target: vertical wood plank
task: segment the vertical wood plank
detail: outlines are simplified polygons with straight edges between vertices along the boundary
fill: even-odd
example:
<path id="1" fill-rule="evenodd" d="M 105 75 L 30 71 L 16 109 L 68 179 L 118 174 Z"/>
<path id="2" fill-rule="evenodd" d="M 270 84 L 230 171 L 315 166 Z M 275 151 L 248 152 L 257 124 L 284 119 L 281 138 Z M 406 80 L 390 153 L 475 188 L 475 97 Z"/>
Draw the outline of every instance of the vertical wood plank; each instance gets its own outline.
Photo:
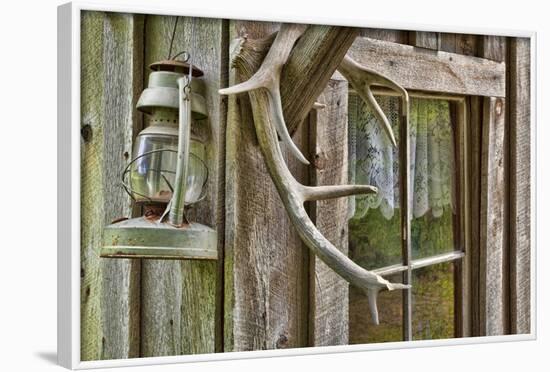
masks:
<path id="1" fill-rule="evenodd" d="M 120 172 L 123 168 L 131 151 L 132 136 L 141 125 L 140 116 L 134 114 L 133 107 L 142 83 L 141 75 L 143 16 L 96 12 L 84 12 L 82 16 L 81 71 L 82 194 L 81 303 L 81 360 L 90 360 L 134 357 L 139 355 L 139 280 L 140 268 L 139 261 L 99 259 L 103 227 L 113 219 L 131 214 L 130 198 L 118 186 Z"/>
<path id="2" fill-rule="evenodd" d="M 448 52 L 457 53 L 467 55 L 476 55 L 477 49 L 477 40 L 478 36 L 476 35 L 465 34 L 445 33 L 440 33 L 440 50 Z"/>
<path id="3" fill-rule="evenodd" d="M 440 50 L 440 40 L 439 33 L 435 32 L 431 32 L 409 31 L 409 44 L 418 47 L 434 50 Z"/>
<path id="4" fill-rule="evenodd" d="M 507 199 L 508 192 L 507 177 L 508 154 L 505 150 L 508 143 L 506 125 L 505 100 L 498 98 L 483 98 L 483 109 L 481 163 L 481 179 L 479 268 L 480 272 L 479 285 L 480 335 L 500 335 L 508 332 L 508 262 Z M 506 60 L 506 38 L 497 36 L 482 36 L 479 45 L 479 52 L 481 57 L 501 62 Z"/>
<path id="5" fill-rule="evenodd" d="M 470 205 L 467 204 L 470 197 L 469 182 L 471 176 L 468 172 L 468 166 L 471 154 L 469 153 L 467 148 L 468 136 L 469 105 L 466 99 L 464 101 L 454 104 L 455 158 L 455 167 L 456 171 L 454 181 L 457 186 L 455 192 L 457 203 L 456 214 L 456 218 L 457 227 L 455 231 L 459 232 L 455 239 L 455 249 L 465 252 L 465 256 L 463 260 L 455 262 L 455 305 L 458 310 L 455 313 L 455 319 L 457 326 L 455 333 L 456 337 L 467 337 L 471 336 L 471 267 L 470 262 L 471 258 L 469 230 L 470 212 Z"/>
<path id="6" fill-rule="evenodd" d="M 481 333 L 487 335 L 497 335 L 505 333 L 505 271 L 504 267 L 505 235 L 505 209 L 506 197 L 504 160 L 505 99 L 486 97 L 483 103 L 482 153 L 481 174 L 480 229 L 480 299 Z"/>
<path id="7" fill-rule="evenodd" d="M 367 28 L 363 28 L 359 30 L 359 35 L 363 37 L 368 37 L 374 39 L 387 41 L 397 43 L 403 44 L 407 44 L 409 39 L 407 31 L 398 30 L 380 29 Z"/>
<path id="8" fill-rule="evenodd" d="M 103 14 L 94 12 L 83 12 L 81 19 L 81 132 L 82 136 L 81 151 L 81 266 L 81 291 L 80 295 L 81 319 L 81 360 L 95 360 L 100 359 L 102 334 L 100 301 L 101 297 L 101 276 L 99 256 L 99 250 L 101 242 L 101 233 L 105 220 L 103 209 L 103 195 L 102 191 L 103 179 L 102 167 L 103 163 L 103 117 L 102 113 L 103 101 L 103 73 L 102 69 L 103 45 Z"/>
<path id="9" fill-rule="evenodd" d="M 183 288 L 181 266 L 178 261 L 151 260 L 142 260 L 142 292 L 141 353 L 143 357 L 173 355 L 181 354 L 181 338 L 182 292 Z M 145 47 L 144 86 L 147 86 L 148 77 L 151 71 L 148 67 L 151 63 L 168 58 L 170 39 L 175 18 L 162 16 L 148 16 L 146 17 L 145 40 Z M 179 32 L 174 41 L 174 50 L 179 51 L 182 42 L 181 23 Z M 144 115 L 147 126 L 149 117 Z M 184 19 L 180 18 L 179 23 Z"/>
<path id="10" fill-rule="evenodd" d="M 482 99 L 479 97 L 471 97 L 469 100 L 469 117 L 467 122 L 468 142 L 468 167 L 469 183 L 468 187 L 469 197 L 468 231 L 469 233 L 467 237 L 468 241 L 467 247 L 470 251 L 468 264 L 471 272 L 470 288 L 471 302 L 471 336 L 477 336 L 481 335 L 480 326 L 481 322 L 480 317 L 480 226 L 481 175 L 481 163 Z"/>
<path id="11" fill-rule="evenodd" d="M 479 299 L 478 292 L 479 272 L 476 268 L 479 264 L 479 177 L 471 175 L 479 174 L 480 164 L 480 141 L 481 125 L 480 116 L 481 100 L 474 98 L 467 99 L 454 107 L 455 138 L 456 170 L 455 182 L 461 181 L 457 186 L 458 203 L 457 214 L 460 218 L 455 220 L 456 226 L 455 231 L 460 231 L 461 235 L 455 235 L 456 249 L 465 251 L 465 258 L 460 262 L 455 262 L 454 266 L 455 286 L 455 325 L 455 337 L 468 337 L 474 334 L 473 329 L 472 312 L 479 314 L 478 302 L 474 303 L 471 298 Z M 446 33 L 440 33 L 440 50 L 467 55 L 475 55 L 477 51 L 477 35 Z M 474 200 L 476 204 L 474 216 L 471 211 L 470 197 Z M 472 197 L 471 178 L 475 178 L 475 195 Z M 477 237 L 473 247 L 471 230 L 475 232 Z M 475 283 L 475 296 L 473 292 L 473 283 Z M 476 223 L 476 227 L 472 229 L 472 223 Z M 474 143 L 467 145 L 472 139 Z M 473 123 L 476 129 L 471 129 Z M 473 137 L 469 130 L 473 131 Z M 476 115 L 473 119 L 471 114 Z"/>
<path id="12" fill-rule="evenodd" d="M 510 42 L 509 75 L 509 98 L 508 96 L 510 139 L 510 248 L 511 312 L 511 332 L 517 334 L 525 334 L 531 332 L 530 312 L 531 294 L 530 271 L 530 261 L 531 253 L 530 249 L 531 213 L 530 207 L 531 199 L 531 180 L 530 153 L 531 149 L 530 94 L 530 39 L 512 38 Z"/>
<path id="13" fill-rule="evenodd" d="M 148 260 L 143 262 L 142 277 L 142 356 L 151 356 L 214 352 L 216 348 L 216 319 L 217 263 L 202 261 L 170 261 Z M 192 59 L 205 73 L 203 78 L 209 118 L 193 124 L 193 131 L 205 141 L 209 174 L 206 199 L 194 206 L 188 213 L 190 219 L 217 228 L 219 213 L 217 213 L 218 191 L 218 167 L 220 143 L 223 143 L 223 132 L 225 117 L 222 98 L 217 94 L 217 90 L 224 84 L 225 64 L 224 53 L 224 21 L 216 19 L 188 18 L 180 17 L 172 54 L 185 50 L 192 52 Z M 148 16 L 146 20 L 146 65 L 168 57 L 169 45 L 175 18 L 162 16 Z"/>
<path id="14" fill-rule="evenodd" d="M 313 139 L 312 151 L 315 164 L 311 171 L 311 185 L 335 185 L 348 183 L 348 133 L 347 128 L 348 86 L 347 81 L 331 79 L 327 87 L 319 98 L 319 102 L 326 104 L 326 108 L 312 112 L 310 135 Z M 310 315 L 309 346 L 348 345 L 349 334 L 348 309 L 349 305 L 348 301 L 349 287 L 348 283 L 327 266 L 318 258 L 310 254 Z M 315 202 L 310 211 L 312 219 L 321 233 L 341 251 L 347 255 L 348 251 L 348 198 L 340 198 Z"/>
<path id="15" fill-rule="evenodd" d="M 192 62 L 198 65 L 204 72 L 205 95 L 209 118 L 196 123 L 197 133 L 206 145 L 206 162 L 209 168 L 209 179 L 206 187 L 208 191 L 206 199 L 194 206 L 189 215 L 192 220 L 211 226 L 217 230 L 219 236 L 223 237 L 223 221 L 225 216 L 218 211 L 218 203 L 223 203 L 222 189 L 219 184 L 223 181 L 224 174 L 218 174 L 224 167 L 224 153 L 226 118 L 226 97 L 219 95 L 218 90 L 227 85 L 228 22 L 220 19 L 194 18 L 185 18 L 182 26 L 184 39 L 181 47 L 190 50 L 192 54 Z M 218 284 L 218 270 L 223 261 L 223 240 L 218 240 L 219 253 L 219 262 L 203 261 L 181 261 L 183 286 L 182 297 L 182 354 L 209 353 L 216 351 L 216 333 L 218 329 L 218 350 L 221 351 L 221 298 L 216 297 L 221 293 Z"/>
<path id="16" fill-rule="evenodd" d="M 480 36 L 479 51 L 479 55 L 484 58 L 489 59 L 496 61 L 501 62 L 506 60 L 506 37 L 500 36 L 494 36 L 484 35 Z"/>
<path id="17" fill-rule="evenodd" d="M 106 74 L 104 89 L 104 134 L 105 158 L 112 162 L 112 166 L 104 166 L 104 210 L 108 220 L 132 215 L 131 201 L 119 184 L 120 174 L 132 151 L 132 140 L 142 127 L 141 116 L 134 109 L 142 89 L 144 16 L 115 13 L 105 13 L 104 32 L 104 60 L 103 64 Z M 103 359 L 113 359 L 138 357 L 140 350 L 140 274 L 141 264 L 140 260 L 121 259 L 101 259 L 103 284 L 101 306 L 103 318 Z"/>
<path id="18" fill-rule="evenodd" d="M 456 53 L 456 42 L 457 34 L 451 33 L 440 33 L 440 50 L 453 53 Z"/>
<path id="19" fill-rule="evenodd" d="M 307 285 L 307 251 L 303 249 L 301 240 L 293 228 L 267 170 L 255 136 L 249 100 L 247 94 L 236 97 L 230 97 L 227 134 L 226 165 L 226 207 L 224 351 L 237 351 L 294 347 L 301 347 L 307 345 L 307 296 L 303 295 Z M 250 38 L 262 38 L 276 30 L 277 25 L 258 22 L 230 21 L 230 39 L 246 34 Z M 287 163 L 297 179 L 303 182 L 308 178 L 307 169 L 288 154 L 287 150 L 283 149 Z M 293 139 L 302 150 L 307 146 L 307 138 L 301 125 Z M 241 79 L 232 72 L 230 76 L 231 84 Z"/>

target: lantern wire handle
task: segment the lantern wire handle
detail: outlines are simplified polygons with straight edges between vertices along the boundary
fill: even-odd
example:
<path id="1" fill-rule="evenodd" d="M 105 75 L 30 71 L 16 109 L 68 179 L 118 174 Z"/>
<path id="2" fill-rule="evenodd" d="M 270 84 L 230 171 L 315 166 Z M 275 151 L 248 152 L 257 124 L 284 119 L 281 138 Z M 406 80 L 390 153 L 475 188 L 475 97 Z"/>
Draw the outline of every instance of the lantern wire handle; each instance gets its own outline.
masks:
<path id="1" fill-rule="evenodd" d="M 179 18 L 180 17 L 176 16 L 175 19 L 174 25 L 171 38 L 170 40 L 170 44 L 168 56 L 168 60 L 172 59 L 173 58 L 175 59 L 179 54 L 173 57 L 172 56 L 172 52 L 173 44 L 175 37 L 175 35 Z"/>

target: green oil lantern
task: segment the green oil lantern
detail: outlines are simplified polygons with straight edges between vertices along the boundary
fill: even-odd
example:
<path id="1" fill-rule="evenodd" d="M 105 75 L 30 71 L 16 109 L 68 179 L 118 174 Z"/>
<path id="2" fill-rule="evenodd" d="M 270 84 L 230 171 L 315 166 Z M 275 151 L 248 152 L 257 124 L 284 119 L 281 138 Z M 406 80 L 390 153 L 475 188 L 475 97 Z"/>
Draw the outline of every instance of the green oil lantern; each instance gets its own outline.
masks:
<path id="1" fill-rule="evenodd" d="M 217 259 L 217 235 L 214 229 L 199 223 L 188 221 L 185 215 L 185 208 L 204 199 L 208 170 L 205 159 L 205 144 L 191 132 L 191 125 L 204 125 L 207 115 L 206 102 L 203 96 L 203 71 L 188 63 L 190 55 L 186 54 L 184 60 L 169 59 L 152 64 L 147 87 L 142 93 L 137 104 L 137 109 L 149 116 L 149 126 L 138 134 L 133 149 L 133 158 L 122 173 L 122 185 L 136 204 L 142 206 L 144 213 L 141 217 L 121 220 L 104 228 L 103 243 L 100 256 L 111 258 L 197 259 Z"/>

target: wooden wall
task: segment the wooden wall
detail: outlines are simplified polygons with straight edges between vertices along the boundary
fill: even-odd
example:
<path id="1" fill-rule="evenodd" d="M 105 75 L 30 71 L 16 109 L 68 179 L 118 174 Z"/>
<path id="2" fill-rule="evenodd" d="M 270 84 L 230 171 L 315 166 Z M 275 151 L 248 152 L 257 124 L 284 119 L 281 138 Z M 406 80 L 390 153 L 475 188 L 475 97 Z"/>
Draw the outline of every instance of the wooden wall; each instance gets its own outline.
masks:
<path id="1" fill-rule="evenodd" d="M 134 107 L 139 94 L 147 83 L 148 63 L 166 58 L 174 17 L 85 12 L 82 18 L 81 90 L 82 212 L 81 327 L 83 360 L 347 344 L 350 324 L 348 320 L 348 285 L 308 252 L 291 225 L 265 167 L 254 133 L 249 100 L 246 95 L 225 99 L 216 90 L 240 80 L 229 67 L 229 41 L 244 34 L 251 38 L 265 37 L 279 28 L 275 23 L 180 18 L 174 46 L 177 51 L 191 48 L 191 33 L 197 38 L 194 62 L 205 71 L 204 79 L 209 119 L 195 125 L 207 145 L 209 171 L 208 198 L 192 210 L 193 219 L 216 228 L 219 236 L 219 262 L 132 260 L 99 259 L 102 228 L 116 218 L 140 212 L 132 210 L 129 198 L 117 184 L 122 167 L 132 158 L 132 139 L 148 122 Z M 391 30 L 361 29 L 362 36 L 411 45 L 430 51 L 440 50 L 507 62 L 507 98 L 468 98 L 471 159 L 467 167 L 470 174 L 471 264 L 472 331 L 473 335 L 529 332 L 529 310 L 530 224 L 529 145 L 529 45 L 528 40 Z M 318 100 L 328 105 L 324 110 L 313 111 L 293 136 L 296 143 L 315 165 L 307 168 L 285 153 L 292 173 L 305 184 L 339 184 L 347 181 L 347 82 L 335 76 Z M 313 203 L 307 208 L 321 230 L 341 251 L 347 251 L 346 199 Z"/>
<path id="2" fill-rule="evenodd" d="M 82 360 L 104 359 L 214 352 L 221 327 L 219 265 L 215 262 L 100 259 L 98 255 L 101 243 L 102 229 L 114 219 L 132 214 L 130 199 L 119 185 L 120 173 L 132 156 L 132 140 L 148 121 L 134 108 L 140 93 L 147 84 L 150 63 L 167 58 L 174 17 L 147 16 L 96 12 L 84 12 L 82 19 L 82 110 L 81 121 L 82 143 L 82 239 L 81 302 Z M 224 170 L 223 166 L 225 135 L 226 103 L 216 90 L 227 84 L 227 22 L 222 20 L 180 18 L 175 46 L 178 50 L 191 48 L 191 33 L 195 34 L 197 50 L 192 60 L 203 69 L 209 119 L 196 123 L 198 133 L 206 143 L 209 170 L 208 197 L 196 205 L 190 213 L 195 221 L 223 229 L 223 194 Z"/>

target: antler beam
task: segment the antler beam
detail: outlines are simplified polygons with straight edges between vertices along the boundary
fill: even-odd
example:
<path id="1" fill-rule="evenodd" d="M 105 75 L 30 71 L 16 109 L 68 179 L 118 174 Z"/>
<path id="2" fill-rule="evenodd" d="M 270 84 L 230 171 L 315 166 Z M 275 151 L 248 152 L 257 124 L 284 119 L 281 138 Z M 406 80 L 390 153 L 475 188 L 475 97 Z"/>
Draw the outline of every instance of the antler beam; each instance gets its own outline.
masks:
<path id="1" fill-rule="evenodd" d="M 250 80 L 233 87 L 220 90 L 220 94 L 234 94 L 248 91 L 251 103 L 258 142 L 270 175 L 293 224 L 304 243 L 332 269 L 350 283 L 369 292 L 369 303 L 374 322 L 378 324 L 378 314 L 376 306 L 377 293 L 382 289 L 397 289 L 408 288 L 407 284 L 391 283 L 382 277 L 359 266 L 341 252 L 322 235 L 310 219 L 304 207 L 304 201 L 315 200 L 376 192 L 373 186 L 353 185 L 311 187 L 300 184 L 293 176 L 285 163 L 278 141 L 277 128 L 287 128 L 279 109 L 280 95 L 276 96 L 278 89 L 273 87 L 273 82 L 279 82 L 279 76 L 271 77 L 266 75 L 280 75 L 282 66 L 290 54 L 296 40 L 303 32 L 303 26 L 283 24 L 273 43 L 273 44 L 259 69 L 243 56 L 234 59 L 233 64 L 240 72 L 242 78 Z M 314 98 L 307 109 L 314 103 Z M 329 77 L 335 71 L 330 71 Z"/>

